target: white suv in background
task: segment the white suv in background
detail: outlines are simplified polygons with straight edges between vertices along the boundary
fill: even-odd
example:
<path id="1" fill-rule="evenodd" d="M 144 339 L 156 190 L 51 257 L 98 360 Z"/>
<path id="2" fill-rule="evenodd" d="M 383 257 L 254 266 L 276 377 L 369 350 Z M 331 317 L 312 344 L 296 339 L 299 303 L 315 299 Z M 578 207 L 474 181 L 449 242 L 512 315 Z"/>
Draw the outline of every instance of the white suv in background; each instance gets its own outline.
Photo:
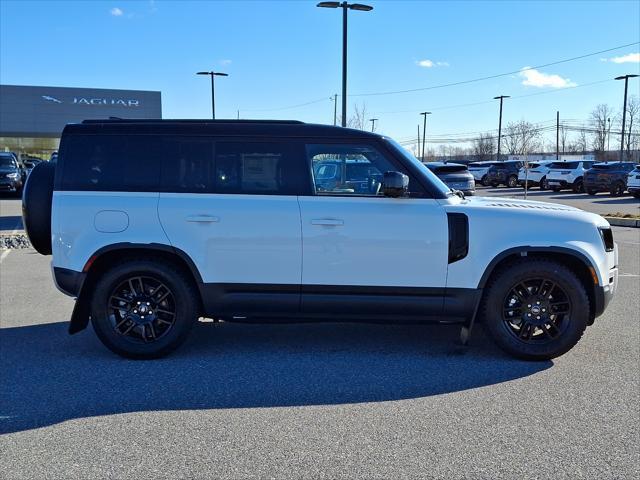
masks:
<path id="1" fill-rule="evenodd" d="M 481 162 L 472 162 L 468 164 L 468 170 L 472 175 L 476 183 L 480 183 L 484 186 L 488 186 L 488 183 L 486 183 L 486 176 L 490 167 L 497 162 L 489 161 L 483 161 Z"/>
<path id="2" fill-rule="evenodd" d="M 535 162 L 529 162 L 527 168 L 526 164 L 519 170 L 518 177 L 518 184 L 524 187 L 526 182 L 530 188 L 531 187 L 537 186 L 542 190 L 547 190 L 549 187 L 547 177 L 549 170 L 549 165 L 554 161 L 539 161 Z"/>
<path id="3" fill-rule="evenodd" d="M 110 350 L 127 357 L 152 358 L 167 354 L 180 345 L 199 316 L 230 322 L 292 322 L 326 320 L 333 322 L 430 322 L 461 325 L 461 337 L 465 342 L 475 319 L 484 323 L 497 344 L 510 354 L 527 359 L 548 359 L 565 353 L 578 342 L 587 326 L 602 314 L 617 285 L 617 255 L 610 226 L 603 217 L 566 206 L 496 198 L 469 198 L 447 187 L 437 176 L 393 140 L 370 132 L 289 121 L 87 120 L 81 124 L 67 125 L 63 131 L 57 164 L 45 162 L 35 167 L 27 182 L 23 199 L 23 221 L 32 244 L 41 254 L 52 254 L 52 271 L 59 290 L 77 299 L 70 321 L 70 334 L 84 329 L 91 320 L 95 333 Z M 329 177 L 318 173 L 335 169 Z"/>
<path id="4" fill-rule="evenodd" d="M 640 163 L 628 174 L 627 181 L 627 190 L 636 198 L 640 198 Z"/>
<path id="5" fill-rule="evenodd" d="M 549 171 L 547 175 L 547 182 L 550 189 L 556 192 L 568 188 L 572 190 L 576 193 L 584 193 L 584 185 L 583 180 L 584 172 L 593 166 L 594 161 L 557 161 L 548 165 Z"/>

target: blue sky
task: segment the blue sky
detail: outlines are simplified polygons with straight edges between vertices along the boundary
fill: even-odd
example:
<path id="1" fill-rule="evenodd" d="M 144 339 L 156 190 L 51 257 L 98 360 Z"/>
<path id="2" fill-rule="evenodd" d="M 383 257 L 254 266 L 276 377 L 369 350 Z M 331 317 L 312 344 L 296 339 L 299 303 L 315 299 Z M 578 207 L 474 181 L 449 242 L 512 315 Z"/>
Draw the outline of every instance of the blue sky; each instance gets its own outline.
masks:
<path id="1" fill-rule="evenodd" d="M 43 2 L 0 0 L 0 83 L 11 84 L 161 90 L 164 118 L 207 118 L 210 114 L 210 88 L 206 78 L 193 75 L 197 70 L 216 69 L 230 74 L 216 82 L 217 117 L 235 117 L 239 109 L 241 118 L 292 118 L 312 122 L 331 123 L 334 115 L 330 95 L 340 92 L 341 58 L 341 18 L 338 10 L 315 8 L 315 2 L 211 1 L 190 2 L 142 1 Z M 349 12 L 349 94 L 357 94 L 421 88 L 508 72 L 640 41 L 640 1 L 437 2 L 372 1 L 373 12 Z M 610 80 L 621 74 L 640 73 L 639 44 L 602 54 L 541 69 L 463 85 L 394 95 L 349 97 L 350 111 L 354 103 L 365 104 L 369 117 L 379 118 L 379 131 L 403 140 L 416 135 L 420 111 L 430 110 L 428 134 L 443 136 L 496 129 L 498 105 L 490 99 L 499 94 L 514 96 L 504 106 L 504 122 L 525 119 L 534 123 L 553 120 L 558 109 L 562 118 L 586 120 L 595 104 L 607 103 L 619 110 L 622 103 L 623 83 Z M 637 79 L 630 82 L 630 93 L 640 94 L 640 83 Z M 314 101 L 318 102 L 296 108 L 282 108 Z"/>

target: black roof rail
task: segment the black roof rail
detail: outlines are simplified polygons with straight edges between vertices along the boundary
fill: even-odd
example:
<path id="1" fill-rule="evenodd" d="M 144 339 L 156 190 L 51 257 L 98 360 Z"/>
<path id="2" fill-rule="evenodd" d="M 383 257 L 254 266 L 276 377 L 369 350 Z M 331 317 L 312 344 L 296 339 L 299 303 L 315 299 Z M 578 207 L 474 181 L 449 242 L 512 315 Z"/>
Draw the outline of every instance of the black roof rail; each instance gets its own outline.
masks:
<path id="1" fill-rule="evenodd" d="M 127 119 L 114 117 L 110 117 L 107 119 L 91 119 L 83 120 L 82 124 L 124 123 L 168 123 L 191 124 L 292 124 L 296 125 L 300 124 L 304 124 L 304 122 L 296 120 L 253 120 L 245 119 L 241 120 L 233 119 L 157 119 Z"/>

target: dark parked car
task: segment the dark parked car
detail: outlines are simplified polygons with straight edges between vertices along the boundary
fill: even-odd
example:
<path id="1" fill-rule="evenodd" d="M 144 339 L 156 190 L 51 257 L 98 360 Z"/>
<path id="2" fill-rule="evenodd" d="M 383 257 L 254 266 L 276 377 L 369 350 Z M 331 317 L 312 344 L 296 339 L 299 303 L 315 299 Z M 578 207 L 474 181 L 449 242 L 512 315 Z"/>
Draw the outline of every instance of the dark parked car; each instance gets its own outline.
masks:
<path id="1" fill-rule="evenodd" d="M 429 162 L 424 164 L 434 173 L 448 186 L 453 189 L 462 191 L 466 195 L 475 195 L 475 181 L 473 176 L 469 171 L 466 165 L 455 163 Z"/>
<path id="2" fill-rule="evenodd" d="M 314 168 L 314 175 L 317 187 L 321 191 L 331 191 L 335 192 L 339 189 L 345 193 L 370 194 L 377 194 L 380 190 L 382 182 L 382 176 L 369 162 L 359 158 L 341 159 L 332 159 L 320 161 Z"/>
<path id="3" fill-rule="evenodd" d="M 633 162 L 610 162 L 606 163 L 595 163 L 592 168 L 586 171 L 584 175 L 584 183 L 585 191 L 591 196 L 603 191 L 607 191 L 614 196 L 619 196 L 623 194 L 627 188 L 627 182 L 628 174 L 634 169 L 635 165 Z"/>
<path id="4" fill-rule="evenodd" d="M 23 185 L 23 178 L 25 174 L 16 157 L 12 152 L 0 152 L 0 191 L 14 192 L 19 195 L 22 191 Z"/>
<path id="5" fill-rule="evenodd" d="M 511 188 L 518 186 L 518 176 L 520 168 L 524 167 L 524 162 L 515 160 L 510 160 L 506 161 L 498 162 L 489 168 L 486 182 L 494 188 L 500 185 L 504 185 Z"/>

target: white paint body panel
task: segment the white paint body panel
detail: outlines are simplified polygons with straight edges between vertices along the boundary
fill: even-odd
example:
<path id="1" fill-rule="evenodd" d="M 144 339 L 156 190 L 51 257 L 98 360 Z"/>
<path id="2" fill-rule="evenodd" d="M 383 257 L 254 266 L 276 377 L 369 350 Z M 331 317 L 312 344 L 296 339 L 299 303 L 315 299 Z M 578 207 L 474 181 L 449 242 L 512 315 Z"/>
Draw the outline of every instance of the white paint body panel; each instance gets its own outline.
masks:
<path id="1" fill-rule="evenodd" d="M 577 168 L 571 169 L 570 168 L 564 169 L 550 169 L 547 175 L 547 179 L 551 184 L 554 180 L 557 181 L 565 181 L 569 184 L 573 184 L 577 179 L 583 177 L 584 173 L 587 169 L 584 168 L 584 162 L 580 161 Z"/>
<path id="2" fill-rule="evenodd" d="M 448 240 L 448 227 L 446 214 L 443 207 L 435 200 L 425 199 L 402 199 L 378 197 L 347 197 L 318 196 L 299 198 L 302 219 L 303 253 L 302 284 L 309 285 L 407 286 L 426 287 L 443 287 L 446 283 Z"/>
<path id="3" fill-rule="evenodd" d="M 296 196 L 215 194 L 161 193 L 158 210 L 161 222 L 172 246 L 181 249 L 192 259 L 205 283 L 301 284 L 302 242 L 298 202 Z"/>

